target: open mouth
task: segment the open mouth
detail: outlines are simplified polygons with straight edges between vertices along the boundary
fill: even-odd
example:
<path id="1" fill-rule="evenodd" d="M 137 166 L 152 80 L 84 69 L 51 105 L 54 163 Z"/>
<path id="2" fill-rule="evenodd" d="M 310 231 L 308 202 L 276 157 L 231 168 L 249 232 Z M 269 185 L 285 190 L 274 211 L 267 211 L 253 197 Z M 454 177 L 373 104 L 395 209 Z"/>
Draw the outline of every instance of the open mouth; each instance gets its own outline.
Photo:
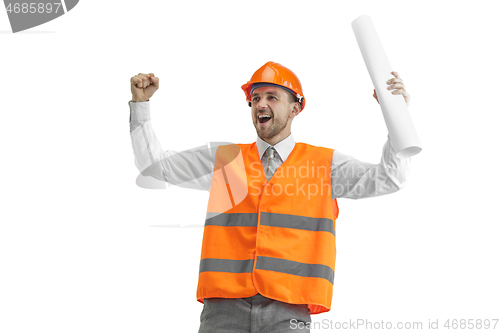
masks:
<path id="1" fill-rule="evenodd" d="M 257 116 L 259 123 L 261 123 L 262 124 L 268 122 L 271 118 L 271 116 L 269 115 L 264 114 L 260 114 Z"/>

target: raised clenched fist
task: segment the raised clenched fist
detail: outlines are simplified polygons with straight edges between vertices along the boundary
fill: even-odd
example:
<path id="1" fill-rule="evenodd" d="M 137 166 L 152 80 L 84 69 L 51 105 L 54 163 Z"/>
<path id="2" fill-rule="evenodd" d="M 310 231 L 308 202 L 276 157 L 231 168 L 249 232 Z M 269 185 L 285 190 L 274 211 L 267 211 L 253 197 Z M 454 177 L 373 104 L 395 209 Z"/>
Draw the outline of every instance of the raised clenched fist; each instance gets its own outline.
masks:
<path id="1" fill-rule="evenodd" d="M 149 99 L 159 87 L 159 78 L 155 77 L 153 73 L 146 74 L 141 73 L 131 78 L 131 83 L 132 101 L 139 102 L 148 101 Z"/>

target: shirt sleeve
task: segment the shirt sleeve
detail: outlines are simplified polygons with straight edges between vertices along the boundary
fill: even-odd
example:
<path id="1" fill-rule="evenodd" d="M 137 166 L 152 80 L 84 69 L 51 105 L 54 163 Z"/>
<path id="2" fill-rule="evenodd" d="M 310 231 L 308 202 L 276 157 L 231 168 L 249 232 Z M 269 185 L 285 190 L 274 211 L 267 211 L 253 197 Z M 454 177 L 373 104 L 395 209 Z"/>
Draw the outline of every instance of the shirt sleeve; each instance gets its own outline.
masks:
<path id="1" fill-rule="evenodd" d="M 397 191 L 403 188 L 408 180 L 411 158 L 397 158 L 395 152 L 392 147 L 389 135 L 387 140 L 383 147 L 381 160 L 379 164 L 372 164 L 360 161 L 352 157 L 335 150 L 333 155 L 331 179 L 332 184 L 332 198 L 338 198 L 361 199 L 389 194 Z"/>
<path id="2" fill-rule="evenodd" d="M 143 176 L 150 176 L 173 185 L 182 187 L 208 191 L 210 188 L 214 164 L 216 147 L 210 147 L 209 144 L 180 152 L 172 150 L 163 150 L 159 141 L 152 127 L 150 115 L 150 102 L 135 102 L 129 101 L 130 113 L 130 131 L 131 139 L 135 160 L 135 165 Z"/>

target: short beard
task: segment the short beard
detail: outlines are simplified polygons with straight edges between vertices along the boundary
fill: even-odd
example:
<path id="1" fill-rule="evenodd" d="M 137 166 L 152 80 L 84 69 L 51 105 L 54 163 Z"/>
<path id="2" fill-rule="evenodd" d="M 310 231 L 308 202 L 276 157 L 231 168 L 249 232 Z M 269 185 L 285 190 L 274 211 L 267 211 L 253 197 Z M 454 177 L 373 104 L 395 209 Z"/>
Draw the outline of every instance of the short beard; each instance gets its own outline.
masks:
<path id="1" fill-rule="evenodd" d="M 265 132 L 261 132 L 258 134 L 261 134 L 261 138 L 271 138 L 278 134 L 285 129 L 288 123 L 288 117 L 285 116 L 284 119 L 279 119 L 275 117 L 273 117 L 273 123 L 269 130 Z"/>

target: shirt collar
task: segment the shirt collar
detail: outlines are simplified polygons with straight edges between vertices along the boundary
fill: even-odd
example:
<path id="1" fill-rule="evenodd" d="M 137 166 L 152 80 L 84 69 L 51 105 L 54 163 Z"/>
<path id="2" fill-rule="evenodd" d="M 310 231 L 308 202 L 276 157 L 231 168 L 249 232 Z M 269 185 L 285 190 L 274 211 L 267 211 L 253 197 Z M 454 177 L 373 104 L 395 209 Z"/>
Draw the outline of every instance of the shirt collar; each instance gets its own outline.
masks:
<path id="1" fill-rule="evenodd" d="M 288 157 L 292 151 L 295 145 L 295 141 L 291 133 L 288 137 L 277 143 L 274 147 L 278 153 L 282 160 L 284 162 Z M 257 147 L 260 159 L 265 152 L 270 145 L 270 144 L 263 140 L 259 137 L 257 137 L 256 142 Z"/>

